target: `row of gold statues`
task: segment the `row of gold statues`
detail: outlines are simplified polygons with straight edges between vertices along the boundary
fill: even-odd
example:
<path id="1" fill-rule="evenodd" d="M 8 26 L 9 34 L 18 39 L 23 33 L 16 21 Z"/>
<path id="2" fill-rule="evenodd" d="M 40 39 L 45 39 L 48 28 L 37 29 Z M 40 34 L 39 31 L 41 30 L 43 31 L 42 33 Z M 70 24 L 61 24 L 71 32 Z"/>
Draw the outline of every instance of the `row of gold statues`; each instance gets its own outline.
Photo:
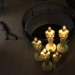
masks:
<path id="1" fill-rule="evenodd" d="M 48 41 L 48 42 L 44 48 L 43 49 L 42 42 L 43 41 L 39 40 L 36 36 L 32 42 L 33 47 L 35 48 L 36 52 L 34 55 L 35 60 L 39 61 L 43 61 L 42 65 L 42 69 L 45 71 L 49 71 L 53 68 L 54 71 L 59 71 L 61 67 L 61 64 L 60 64 L 62 56 L 63 53 L 67 52 L 68 48 L 68 45 L 66 43 L 67 38 L 69 34 L 69 30 L 67 29 L 65 25 L 64 26 L 63 24 L 62 29 L 61 28 L 58 32 L 60 40 L 60 42 L 61 43 L 57 44 L 57 46 L 53 43 L 55 34 L 55 31 L 51 29 L 53 28 L 49 27 L 48 28 L 45 32 L 46 37 Z"/>

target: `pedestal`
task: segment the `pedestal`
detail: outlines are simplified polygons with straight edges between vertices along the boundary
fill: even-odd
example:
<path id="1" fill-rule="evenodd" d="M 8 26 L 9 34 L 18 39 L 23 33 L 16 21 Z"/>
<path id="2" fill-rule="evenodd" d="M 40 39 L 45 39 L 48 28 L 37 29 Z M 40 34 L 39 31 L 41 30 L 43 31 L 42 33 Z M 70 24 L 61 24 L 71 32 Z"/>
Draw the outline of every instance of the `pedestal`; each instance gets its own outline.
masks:
<path id="1" fill-rule="evenodd" d="M 42 59 L 40 55 L 38 55 L 37 51 L 34 55 L 34 59 L 37 61 L 42 61 Z"/>
<path id="2" fill-rule="evenodd" d="M 50 71 L 52 68 L 53 67 L 52 62 L 49 61 L 49 62 L 48 66 L 44 61 L 42 64 L 42 69 L 45 71 Z"/>
<path id="3" fill-rule="evenodd" d="M 60 53 L 64 53 L 68 51 L 68 45 L 66 43 L 64 47 L 61 47 L 61 43 L 60 42 L 57 46 L 57 51 L 62 52 Z"/>
<path id="4" fill-rule="evenodd" d="M 51 52 L 55 52 L 56 48 L 56 46 L 53 42 L 53 46 L 50 46 L 48 43 L 46 46 L 46 50 Z"/>

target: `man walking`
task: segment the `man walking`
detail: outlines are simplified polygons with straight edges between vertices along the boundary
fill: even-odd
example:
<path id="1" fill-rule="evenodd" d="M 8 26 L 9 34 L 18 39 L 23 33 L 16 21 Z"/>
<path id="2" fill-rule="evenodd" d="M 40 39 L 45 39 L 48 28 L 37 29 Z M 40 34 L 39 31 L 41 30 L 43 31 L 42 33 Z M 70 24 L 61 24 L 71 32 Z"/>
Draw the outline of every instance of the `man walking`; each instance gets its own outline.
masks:
<path id="1" fill-rule="evenodd" d="M 9 35 L 10 35 L 16 38 L 16 40 L 18 40 L 18 36 L 17 36 L 11 32 L 7 25 L 7 24 L 2 21 L 0 21 L 0 23 L 3 27 L 3 29 L 5 32 L 6 36 L 5 40 L 9 40 Z"/>

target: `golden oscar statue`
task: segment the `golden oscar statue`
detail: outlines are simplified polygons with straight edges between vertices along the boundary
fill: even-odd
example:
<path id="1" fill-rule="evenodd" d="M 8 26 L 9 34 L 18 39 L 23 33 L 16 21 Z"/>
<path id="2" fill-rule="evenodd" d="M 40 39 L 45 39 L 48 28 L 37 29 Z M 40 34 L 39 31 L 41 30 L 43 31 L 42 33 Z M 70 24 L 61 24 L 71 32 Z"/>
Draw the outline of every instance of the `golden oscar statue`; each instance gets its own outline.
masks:
<path id="1" fill-rule="evenodd" d="M 68 45 L 66 43 L 67 38 L 69 34 L 69 30 L 67 29 L 65 25 L 64 26 L 63 24 L 62 29 L 60 29 L 58 33 L 59 33 L 60 41 L 60 42 L 57 46 L 57 50 L 62 53 L 63 53 L 67 52 L 68 48 Z"/>
<path id="2" fill-rule="evenodd" d="M 35 60 L 40 61 L 42 60 L 40 56 L 40 53 L 42 49 L 42 44 L 41 40 L 38 40 L 36 36 L 32 42 L 33 47 L 35 48 L 36 52 L 34 55 Z"/>
<path id="3" fill-rule="evenodd" d="M 60 71 L 61 67 L 60 63 L 62 56 L 57 50 L 52 56 L 53 58 L 53 70 L 56 71 Z"/>
<path id="4" fill-rule="evenodd" d="M 42 69 L 45 71 L 50 71 L 52 68 L 52 63 L 53 62 L 49 61 L 50 55 L 50 51 L 48 51 L 44 48 L 42 52 L 41 50 L 41 54 L 40 52 L 41 56 L 42 60 L 43 58 Z"/>
<path id="5" fill-rule="evenodd" d="M 48 45 L 47 43 L 46 48 L 48 51 L 54 52 L 56 50 L 56 46 L 53 42 L 55 34 L 55 31 L 51 29 L 53 28 L 49 27 L 48 26 L 48 30 L 45 31 L 45 34 L 48 41 Z"/>

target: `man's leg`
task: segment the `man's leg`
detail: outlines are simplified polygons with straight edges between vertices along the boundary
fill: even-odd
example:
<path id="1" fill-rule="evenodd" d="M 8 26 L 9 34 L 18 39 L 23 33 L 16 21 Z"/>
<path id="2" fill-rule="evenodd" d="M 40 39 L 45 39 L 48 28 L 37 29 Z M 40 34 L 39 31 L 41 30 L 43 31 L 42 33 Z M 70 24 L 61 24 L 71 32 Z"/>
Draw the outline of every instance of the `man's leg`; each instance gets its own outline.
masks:
<path id="1" fill-rule="evenodd" d="M 8 35 L 9 37 L 9 32 L 6 32 L 6 36 L 5 40 L 9 40 L 9 38 Z"/>
<path id="2" fill-rule="evenodd" d="M 17 36 L 14 34 L 10 32 L 9 35 L 13 36 L 17 39 L 15 40 L 18 40 L 18 36 Z"/>

